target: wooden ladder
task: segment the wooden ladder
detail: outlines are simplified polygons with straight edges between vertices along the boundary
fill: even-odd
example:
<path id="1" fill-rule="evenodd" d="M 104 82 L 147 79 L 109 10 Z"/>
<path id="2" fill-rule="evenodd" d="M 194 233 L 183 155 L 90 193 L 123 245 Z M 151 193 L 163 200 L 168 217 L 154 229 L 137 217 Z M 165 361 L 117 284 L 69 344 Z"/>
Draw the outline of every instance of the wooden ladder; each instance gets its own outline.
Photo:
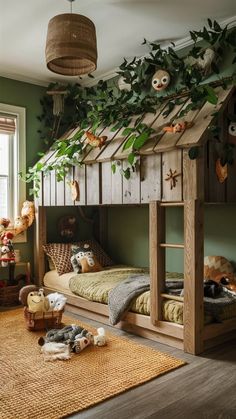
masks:
<path id="1" fill-rule="evenodd" d="M 162 320 L 162 306 L 163 298 L 180 301 L 184 303 L 184 347 L 187 353 L 201 353 L 203 346 L 203 342 L 202 338 L 203 332 L 203 260 L 204 256 L 203 245 L 204 241 L 203 232 L 203 202 L 200 200 L 192 199 L 178 202 L 164 202 L 156 201 L 150 202 L 149 211 L 150 275 L 151 302 L 150 313 L 151 322 L 154 326 L 158 326 Z M 166 249 L 175 248 L 184 250 L 184 297 L 173 296 L 165 293 L 166 261 Z M 184 244 L 178 244 L 166 243 L 166 207 L 184 207 Z"/>

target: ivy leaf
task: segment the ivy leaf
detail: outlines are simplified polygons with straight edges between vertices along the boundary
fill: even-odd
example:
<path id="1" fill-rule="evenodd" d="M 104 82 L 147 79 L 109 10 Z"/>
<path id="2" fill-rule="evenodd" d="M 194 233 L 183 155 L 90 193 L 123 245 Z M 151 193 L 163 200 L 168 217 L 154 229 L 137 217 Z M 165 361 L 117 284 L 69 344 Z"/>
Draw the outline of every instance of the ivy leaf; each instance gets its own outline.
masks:
<path id="1" fill-rule="evenodd" d="M 192 160 L 196 159 L 199 155 L 199 147 L 192 147 L 191 149 L 190 147 L 188 154 L 190 159 Z"/>
<path id="2" fill-rule="evenodd" d="M 207 19 L 209 27 L 212 28 L 213 24 L 212 26 L 212 20 L 209 18 Z"/>
<path id="3" fill-rule="evenodd" d="M 132 131 L 133 133 L 133 128 L 128 127 L 124 129 L 122 133 L 122 136 L 126 136 L 130 134 Z"/>
<path id="4" fill-rule="evenodd" d="M 133 135 L 132 135 L 126 140 L 122 149 L 122 150 L 126 150 L 130 148 L 132 146 L 133 146 L 134 141 L 136 137 L 134 133 Z"/>
<path id="5" fill-rule="evenodd" d="M 112 173 L 115 174 L 116 170 L 116 164 L 114 163 L 112 163 L 111 166 Z"/>
<path id="6" fill-rule="evenodd" d="M 218 98 L 216 94 L 214 89 L 210 86 L 205 86 L 205 89 L 207 92 L 206 100 L 210 103 L 214 105 L 216 105 L 218 101 Z"/>
<path id="7" fill-rule="evenodd" d="M 131 167 L 133 165 L 135 158 L 135 154 L 134 153 L 130 153 L 128 156 L 128 159 L 127 157 L 129 164 L 130 162 Z"/>
<path id="8" fill-rule="evenodd" d="M 135 140 L 133 145 L 134 149 L 139 150 L 145 143 L 149 137 L 149 132 L 145 131 L 143 133 L 138 136 Z"/>
<path id="9" fill-rule="evenodd" d="M 221 32 L 222 30 L 222 29 L 218 22 L 216 21 L 214 21 L 214 30 L 217 32 Z"/>
<path id="10" fill-rule="evenodd" d="M 124 177 L 128 180 L 129 178 L 130 180 L 131 173 L 130 172 L 130 168 L 126 168 L 128 169 L 123 170 Z"/>

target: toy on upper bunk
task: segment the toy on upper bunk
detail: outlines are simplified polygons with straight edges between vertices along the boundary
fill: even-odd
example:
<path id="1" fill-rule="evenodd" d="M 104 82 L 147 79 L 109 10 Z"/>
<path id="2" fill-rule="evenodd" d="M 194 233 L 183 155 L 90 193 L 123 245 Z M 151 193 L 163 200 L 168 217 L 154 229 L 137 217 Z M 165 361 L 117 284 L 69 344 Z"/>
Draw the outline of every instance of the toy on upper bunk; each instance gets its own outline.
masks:
<path id="1" fill-rule="evenodd" d="M 47 329 L 52 327 L 56 328 L 60 327 L 62 316 L 66 302 L 67 298 L 62 294 L 56 292 L 45 296 L 43 288 L 38 289 L 35 285 L 27 285 L 20 290 L 19 297 L 20 302 L 24 305 L 24 315 L 27 327 L 30 330 L 36 330 Z"/>

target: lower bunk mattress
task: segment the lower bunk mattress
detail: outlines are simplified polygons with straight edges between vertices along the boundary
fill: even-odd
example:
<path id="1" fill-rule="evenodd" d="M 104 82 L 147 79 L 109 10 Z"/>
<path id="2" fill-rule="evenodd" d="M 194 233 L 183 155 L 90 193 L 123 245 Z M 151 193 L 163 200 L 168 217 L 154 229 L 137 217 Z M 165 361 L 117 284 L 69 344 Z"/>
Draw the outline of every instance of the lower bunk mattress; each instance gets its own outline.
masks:
<path id="1" fill-rule="evenodd" d="M 82 297 L 88 300 L 104 304 L 108 304 L 108 294 L 113 289 L 130 275 L 147 274 L 147 270 L 140 268 L 113 266 L 105 269 L 99 272 L 94 272 L 82 274 L 76 274 L 72 272 L 59 276 L 55 270 L 47 272 L 44 278 L 44 285 L 60 292 L 69 293 Z M 236 298 L 225 294 L 222 298 L 217 301 L 209 298 L 204 298 L 205 324 L 217 321 L 222 321 L 231 318 L 236 317 Z M 163 300 L 162 309 L 163 320 L 183 325 L 183 302 L 170 299 Z M 150 315 L 150 290 L 142 293 L 138 296 L 134 298 L 130 306 L 130 311 L 141 314 Z M 183 274 L 177 273 L 166 273 L 166 281 L 174 282 L 183 279 Z"/>

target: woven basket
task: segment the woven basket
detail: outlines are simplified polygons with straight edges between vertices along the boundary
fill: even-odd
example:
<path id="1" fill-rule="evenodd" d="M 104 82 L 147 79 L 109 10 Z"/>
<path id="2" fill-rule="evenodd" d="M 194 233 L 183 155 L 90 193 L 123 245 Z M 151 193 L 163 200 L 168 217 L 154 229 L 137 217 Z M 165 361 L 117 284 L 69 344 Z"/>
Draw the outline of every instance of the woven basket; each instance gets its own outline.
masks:
<path id="1" fill-rule="evenodd" d="M 23 285 L 15 285 L 13 286 L 7 286 L 0 288 L 0 305 L 5 306 L 10 306 L 14 305 L 19 304 L 19 292 L 22 286 Z"/>
<path id="2" fill-rule="evenodd" d="M 34 313 L 29 311 L 27 307 L 24 307 L 24 316 L 26 324 L 27 329 L 31 331 L 42 330 L 46 330 L 51 329 L 60 328 L 61 326 L 62 315 L 64 310 L 48 312 L 38 312 Z"/>

